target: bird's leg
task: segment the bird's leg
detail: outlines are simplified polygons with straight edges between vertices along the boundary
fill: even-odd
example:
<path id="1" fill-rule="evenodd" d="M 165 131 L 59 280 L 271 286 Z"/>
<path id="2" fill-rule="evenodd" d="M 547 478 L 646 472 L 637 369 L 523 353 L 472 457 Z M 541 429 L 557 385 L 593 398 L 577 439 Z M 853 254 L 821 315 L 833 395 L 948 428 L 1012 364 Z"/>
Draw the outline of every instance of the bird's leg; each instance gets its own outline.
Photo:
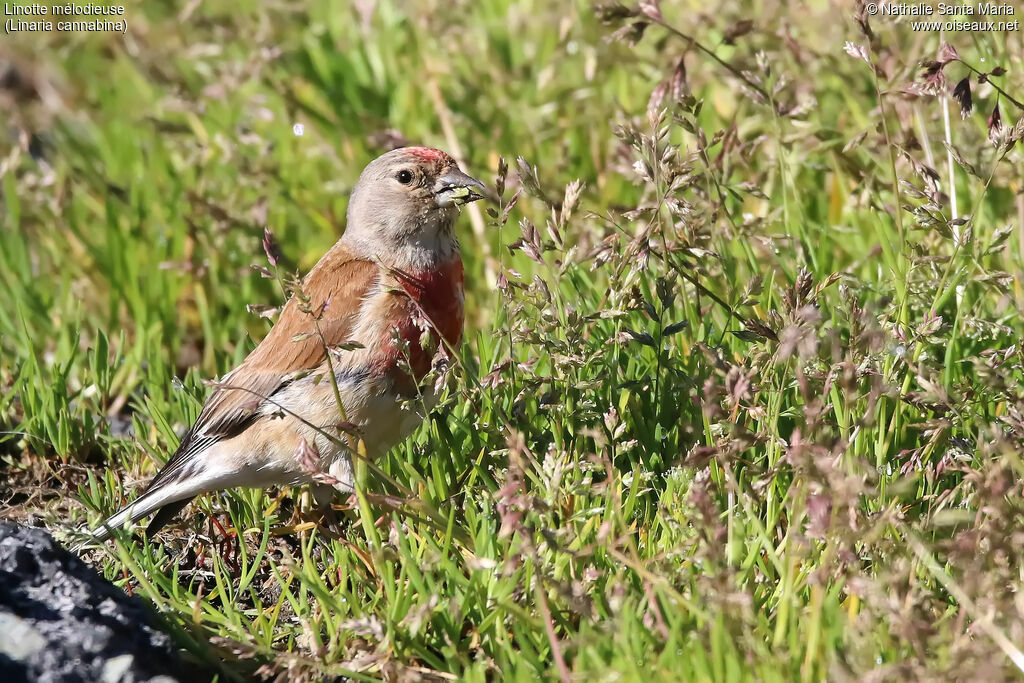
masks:
<path id="1" fill-rule="evenodd" d="M 329 466 L 323 483 L 316 483 L 311 488 L 314 497 L 318 503 L 325 530 L 333 534 L 332 529 L 339 531 L 342 519 L 337 515 L 337 511 L 350 509 L 350 505 L 334 507 L 333 502 L 339 493 L 344 495 L 346 500 L 353 491 L 351 483 L 353 479 L 351 462 L 347 456 L 341 456 Z"/>
<path id="2" fill-rule="evenodd" d="M 317 483 L 310 486 L 310 491 L 312 500 L 311 505 L 308 511 L 308 521 L 316 521 L 325 527 L 331 527 L 336 526 L 338 521 L 333 508 L 332 503 L 335 493 L 334 487 L 330 485 Z"/>
<path id="3" fill-rule="evenodd" d="M 229 532 L 222 526 L 215 515 L 210 518 L 222 535 L 222 541 L 215 541 L 216 546 L 220 552 L 221 558 L 232 570 L 236 578 L 242 572 L 239 564 L 240 546 L 240 535 L 237 530 Z"/>

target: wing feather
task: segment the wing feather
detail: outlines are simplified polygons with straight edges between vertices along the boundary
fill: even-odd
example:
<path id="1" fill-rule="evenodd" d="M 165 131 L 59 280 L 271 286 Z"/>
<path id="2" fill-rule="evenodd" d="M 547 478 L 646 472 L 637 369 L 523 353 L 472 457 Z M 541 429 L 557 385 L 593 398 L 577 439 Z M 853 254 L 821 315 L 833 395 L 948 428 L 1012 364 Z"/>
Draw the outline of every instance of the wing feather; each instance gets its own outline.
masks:
<path id="1" fill-rule="evenodd" d="M 263 340 L 240 365 L 223 378 L 220 385 L 208 398 L 196 422 L 185 436 L 174 455 L 150 483 L 149 490 L 173 479 L 186 463 L 220 440 L 237 434 L 251 423 L 262 403 L 296 375 L 316 368 L 324 361 L 324 346 L 333 347 L 349 340 L 364 298 L 376 288 L 381 277 L 377 263 L 353 257 L 339 245 L 335 245 L 308 274 L 303 283 L 303 291 L 308 298 L 308 308 L 293 295 L 285 306 L 277 322 Z M 324 340 L 315 332 L 317 321 Z M 323 310 L 318 321 L 312 314 Z"/>

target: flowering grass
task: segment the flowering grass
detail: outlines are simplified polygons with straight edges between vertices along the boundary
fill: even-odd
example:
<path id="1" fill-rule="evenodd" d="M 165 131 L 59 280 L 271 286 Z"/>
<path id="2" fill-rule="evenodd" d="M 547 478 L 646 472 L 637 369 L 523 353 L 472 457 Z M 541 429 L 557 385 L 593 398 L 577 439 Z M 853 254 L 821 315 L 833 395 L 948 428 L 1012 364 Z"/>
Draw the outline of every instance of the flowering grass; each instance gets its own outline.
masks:
<path id="1" fill-rule="evenodd" d="M 346 195 L 367 160 L 404 140 L 445 148 L 472 174 L 492 180 L 499 203 L 473 206 L 461 220 L 469 319 L 457 362 L 432 379 L 442 397 L 416 434 L 374 467 L 360 466 L 358 495 L 338 502 L 341 523 L 327 529 L 304 520 L 301 490 L 231 491 L 205 496 L 156 539 L 81 550 L 110 579 L 153 602 L 187 652 L 219 669 L 223 680 L 599 679 L 718 680 L 1014 678 L 1024 666 L 1022 459 L 1024 445 L 1024 180 L 1021 33 L 930 34 L 840 3 L 725 2 L 711 15 L 684 1 L 622 5 L 496 0 L 447 3 L 364 3 L 128 5 L 129 34 L 23 34 L 0 46 L 0 189 L 0 468 L 9 485 L 0 496 L 4 516 L 50 527 L 67 539 L 127 501 L 173 450 L 215 378 L 236 364 L 266 332 L 281 295 L 260 244 L 267 227 L 281 246 L 278 275 L 307 270 L 343 230 Z"/>

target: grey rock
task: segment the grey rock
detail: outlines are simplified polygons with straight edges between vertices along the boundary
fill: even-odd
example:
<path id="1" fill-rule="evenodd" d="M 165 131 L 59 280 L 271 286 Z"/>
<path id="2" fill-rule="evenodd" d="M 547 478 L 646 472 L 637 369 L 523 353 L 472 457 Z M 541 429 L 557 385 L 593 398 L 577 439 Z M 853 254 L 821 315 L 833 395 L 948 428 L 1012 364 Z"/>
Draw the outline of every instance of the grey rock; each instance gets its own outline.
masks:
<path id="1" fill-rule="evenodd" d="M 183 659 L 152 609 L 138 597 L 130 597 L 61 546 L 45 530 L 25 527 L 9 522 L 0 522 L 0 681 L 14 683 L 20 681 L 58 682 L 151 683 L 210 680 L 215 673 Z"/>

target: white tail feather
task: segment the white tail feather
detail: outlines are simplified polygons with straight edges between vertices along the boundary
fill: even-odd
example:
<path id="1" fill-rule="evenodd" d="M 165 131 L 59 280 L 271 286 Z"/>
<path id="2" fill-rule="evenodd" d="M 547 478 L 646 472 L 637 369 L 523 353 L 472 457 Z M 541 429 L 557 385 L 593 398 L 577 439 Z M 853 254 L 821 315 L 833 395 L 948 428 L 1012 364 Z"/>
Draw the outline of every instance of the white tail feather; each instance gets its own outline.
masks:
<path id="1" fill-rule="evenodd" d="M 113 534 L 114 529 L 120 528 L 127 523 L 134 523 L 168 504 L 187 499 L 205 491 L 204 487 L 197 487 L 195 481 L 187 481 L 179 483 L 171 484 L 147 492 L 102 522 L 92 533 L 93 537 L 100 542 L 108 540 Z"/>
<path id="2" fill-rule="evenodd" d="M 197 495 L 233 485 L 231 472 L 212 471 L 204 471 L 201 476 L 192 476 L 180 481 L 169 481 L 147 492 L 102 522 L 92 533 L 95 540 L 102 542 L 113 536 L 113 530 L 121 527 L 128 523 L 134 523 L 167 505 L 192 498 Z"/>

